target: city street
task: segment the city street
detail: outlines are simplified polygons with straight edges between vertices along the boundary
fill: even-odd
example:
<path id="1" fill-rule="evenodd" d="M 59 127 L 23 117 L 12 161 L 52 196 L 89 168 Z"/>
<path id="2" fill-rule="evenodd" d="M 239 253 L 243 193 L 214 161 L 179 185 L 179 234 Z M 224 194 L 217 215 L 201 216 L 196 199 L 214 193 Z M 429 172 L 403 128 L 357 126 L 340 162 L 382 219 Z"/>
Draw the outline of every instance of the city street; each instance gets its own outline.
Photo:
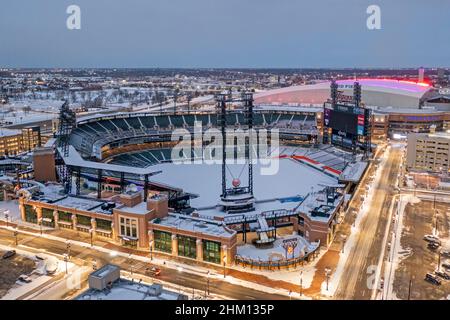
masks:
<path id="1" fill-rule="evenodd" d="M 112 256 L 107 253 L 98 251 L 93 249 L 85 248 L 72 244 L 70 248 L 71 261 L 79 265 L 92 266 L 94 258 L 98 268 L 107 263 L 112 263 L 118 265 L 123 269 L 132 273 L 135 279 L 140 279 L 150 265 L 137 260 L 130 259 L 119 256 Z M 211 293 L 227 297 L 233 299 L 239 299 L 243 300 L 250 299 L 275 299 L 279 300 L 288 298 L 286 296 L 268 293 L 230 283 L 226 281 L 212 278 L 209 281 L 209 288 Z M 157 266 L 161 269 L 161 273 L 155 281 L 159 280 L 172 283 L 177 286 L 204 292 L 207 287 L 208 277 L 161 266 Z M 31 235 L 19 234 L 19 245 L 25 245 L 31 248 L 42 249 L 55 254 L 62 255 L 67 252 L 66 245 L 64 242 L 52 240 Z M 0 229 L 0 243 L 14 247 L 14 238 L 9 230 Z"/>
<path id="2" fill-rule="evenodd" d="M 388 152 L 386 164 L 382 170 L 379 184 L 375 186 L 374 196 L 371 200 L 370 210 L 361 222 L 355 243 L 349 254 L 337 289 L 334 298 L 337 299 L 371 299 L 372 289 L 368 284 L 369 277 L 373 277 L 376 266 L 378 265 L 383 246 L 383 239 L 386 232 L 386 227 L 389 222 L 390 211 L 392 208 L 392 203 L 394 196 L 397 192 L 394 188 L 398 176 L 401 157 L 401 149 L 396 147 L 391 147 Z M 352 209 L 359 210 L 359 203 L 355 202 L 348 212 L 352 212 Z M 357 193 L 355 197 L 360 196 Z"/>

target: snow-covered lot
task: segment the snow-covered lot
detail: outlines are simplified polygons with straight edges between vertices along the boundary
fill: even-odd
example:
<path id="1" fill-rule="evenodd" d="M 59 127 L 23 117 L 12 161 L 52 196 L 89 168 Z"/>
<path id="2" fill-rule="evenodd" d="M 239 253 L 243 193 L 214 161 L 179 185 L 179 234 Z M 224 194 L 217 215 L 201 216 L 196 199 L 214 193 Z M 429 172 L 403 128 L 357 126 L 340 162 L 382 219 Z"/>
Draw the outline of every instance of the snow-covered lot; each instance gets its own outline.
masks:
<path id="1" fill-rule="evenodd" d="M 262 200 L 282 198 L 298 196 L 304 196 L 313 190 L 320 190 L 319 184 L 336 184 L 336 179 L 322 173 L 295 161 L 288 159 L 278 159 L 279 169 L 274 175 L 261 175 L 261 169 L 262 165 L 258 164 L 254 165 L 254 195 L 257 200 Z M 221 165 L 215 164 L 211 165 L 205 164 L 181 164 L 163 163 L 151 167 L 155 171 L 161 170 L 163 173 L 153 176 L 153 181 L 167 184 L 179 187 L 188 192 L 199 195 L 198 198 L 191 200 L 192 207 L 204 207 L 217 205 L 221 192 Z M 235 177 L 238 177 L 243 165 L 229 165 L 228 167 Z M 244 185 L 248 182 L 243 179 L 242 184 Z"/>

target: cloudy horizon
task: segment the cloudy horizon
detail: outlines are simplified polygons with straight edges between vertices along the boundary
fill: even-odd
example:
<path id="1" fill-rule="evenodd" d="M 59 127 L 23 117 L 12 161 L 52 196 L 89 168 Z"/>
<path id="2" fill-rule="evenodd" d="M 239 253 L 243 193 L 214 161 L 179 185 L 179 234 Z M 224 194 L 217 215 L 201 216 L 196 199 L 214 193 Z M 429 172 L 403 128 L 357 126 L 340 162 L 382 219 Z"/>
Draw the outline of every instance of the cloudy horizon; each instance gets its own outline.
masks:
<path id="1" fill-rule="evenodd" d="M 277 1 L 273 0 L 131 0 L 126 2 L 118 0 L 41 0 L 32 2 L 24 0 L 4 0 L 0 14 L 0 67 L 48 68 L 389 68 L 450 67 L 450 43 L 448 39 L 450 28 L 450 2 L 409 0 L 388 1 L 346 0 L 318 0 L 314 2 L 290 0 Z M 381 9 L 381 30 L 369 30 L 366 25 L 367 15 L 366 8 L 375 2 Z M 81 10 L 81 30 L 69 30 L 66 25 L 68 5 L 77 4 Z"/>

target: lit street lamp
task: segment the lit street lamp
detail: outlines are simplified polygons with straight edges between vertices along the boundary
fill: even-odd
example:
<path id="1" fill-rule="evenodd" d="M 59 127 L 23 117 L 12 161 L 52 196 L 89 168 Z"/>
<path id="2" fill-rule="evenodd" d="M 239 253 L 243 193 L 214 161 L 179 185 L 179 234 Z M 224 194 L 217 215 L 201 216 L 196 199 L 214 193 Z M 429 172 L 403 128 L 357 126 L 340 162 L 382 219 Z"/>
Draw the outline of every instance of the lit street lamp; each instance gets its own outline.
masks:
<path id="1" fill-rule="evenodd" d="M 178 274 L 177 274 L 179 281 L 179 292 L 180 294 L 182 290 L 181 287 L 182 289 L 181 282 L 181 277 L 179 277 L 179 273 L 180 275 L 183 271 L 183 267 L 179 266 L 177 268 Z"/>

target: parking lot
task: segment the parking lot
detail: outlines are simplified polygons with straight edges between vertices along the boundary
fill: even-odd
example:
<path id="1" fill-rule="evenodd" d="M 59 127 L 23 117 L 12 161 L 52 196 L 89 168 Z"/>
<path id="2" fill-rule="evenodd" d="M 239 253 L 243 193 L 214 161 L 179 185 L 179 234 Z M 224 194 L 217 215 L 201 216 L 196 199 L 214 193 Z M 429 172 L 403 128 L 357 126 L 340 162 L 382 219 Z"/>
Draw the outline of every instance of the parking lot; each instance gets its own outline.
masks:
<path id="1" fill-rule="evenodd" d="M 438 264 L 439 249 L 450 249 L 446 246 L 450 245 L 449 237 L 450 217 L 448 211 L 449 205 L 444 203 L 435 203 L 432 201 L 422 201 L 415 204 L 407 204 L 404 216 L 404 226 L 401 238 L 401 244 L 403 251 L 399 254 L 405 257 L 399 264 L 395 274 L 394 285 L 396 297 L 400 299 L 408 299 L 408 293 L 410 292 L 410 299 L 430 299 L 434 300 L 450 298 L 450 280 L 440 279 L 442 284 L 438 286 L 424 280 L 426 273 L 434 273 Z M 427 247 L 428 243 L 422 237 L 432 234 L 434 226 L 437 226 L 443 246 L 436 250 L 432 250 Z M 442 257 L 441 263 L 445 262 L 450 263 L 450 259 Z M 450 275 L 450 270 L 446 270 L 441 267 L 441 271 L 446 271 Z"/>
<path id="2" fill-rule="evenodd" d="M 0 250 L 0 299 L 12 288 L 18 279 L 21 274 L 29 275 L 35 268 L 35 262 L 27 257 L 17 254 L 12 257 L 5 259 L 1 258 L 5 252 L 5 251 Z"/>

